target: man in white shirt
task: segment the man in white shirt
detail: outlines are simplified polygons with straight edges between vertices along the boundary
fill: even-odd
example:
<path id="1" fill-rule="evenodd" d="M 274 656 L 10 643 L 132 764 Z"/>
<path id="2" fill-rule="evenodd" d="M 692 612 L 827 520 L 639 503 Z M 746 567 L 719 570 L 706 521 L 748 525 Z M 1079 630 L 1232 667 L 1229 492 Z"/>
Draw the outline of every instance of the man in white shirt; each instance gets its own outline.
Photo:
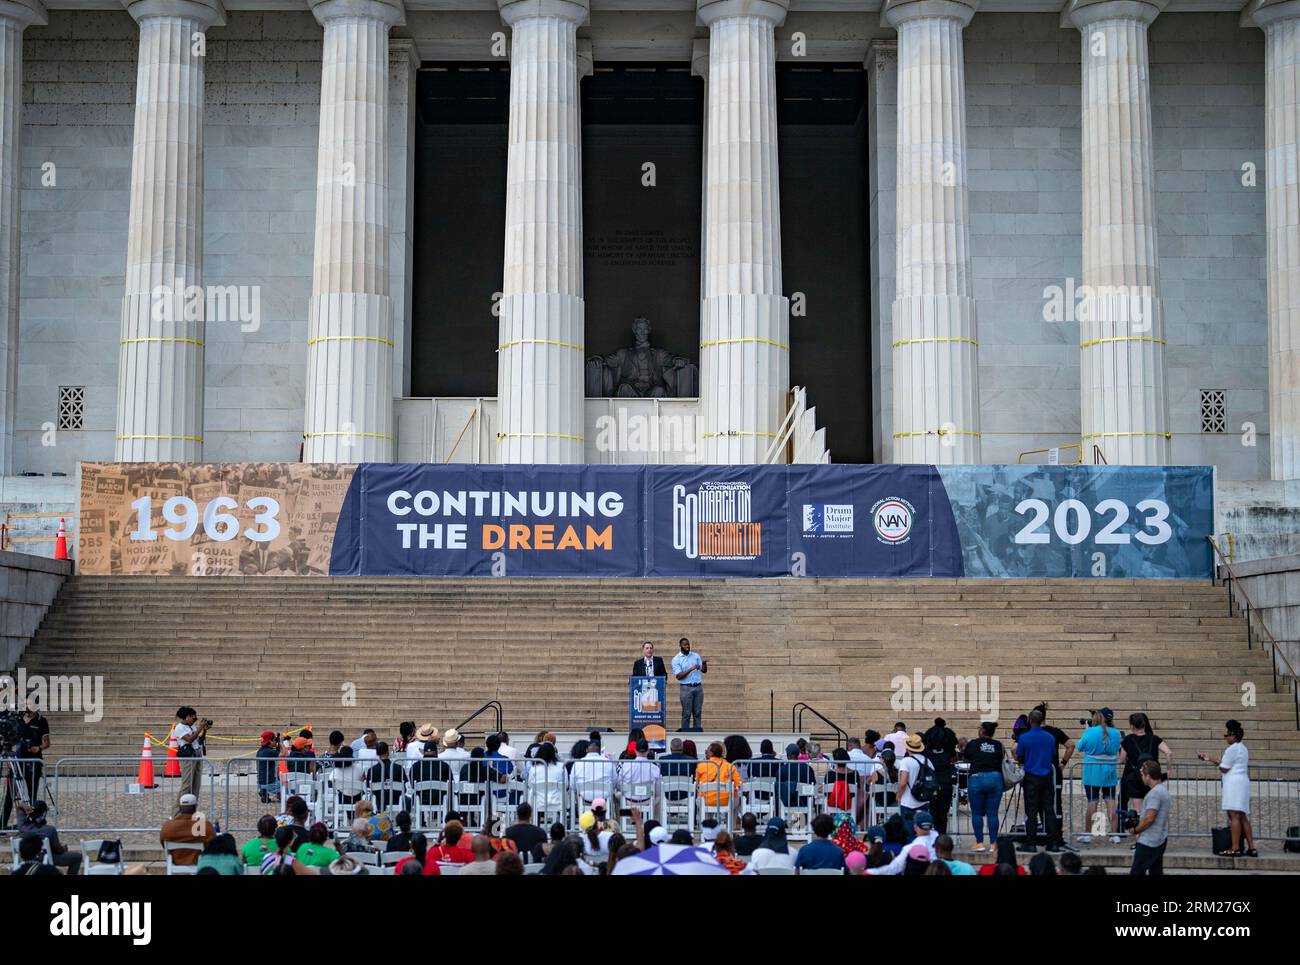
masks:
<path id="1" fill-rule="evenodd" d="M 464 739 L 455 728 L 449 728 L 442 737 L 444 750 L 437 757 L 450 765 L 454 779 L 459 780 L 462 772 L 461 762 L 470 760 L 470 754 L 464 747 Z"/>
<path id="2" fill-rule="evenodd" d="M 923 769 L 929 769 L 929 763 L 924 758 L 924 744 L 920 734 L 909 736 L 904 744 L 905 756 L 897 758 L 897 767 L 899 774 L 899 781 L 897 795 L 900 809 L 905 825 L 912 825 L 916 812 L 925 811 L 926 803 L 914 797 L 913 791 L 921 777 Z"/>
<path id="3" fill-rule="evenodd" d="M 363 731 L 361 736 L 352 741 L 350 745 L 352 749 L 354 759 L 359 757 L 361 751 L 368 747 L 373 747 L 377 739 L 377 734 L 373 729 L 368 728 Z"/>
<path id="4" fill-rule="evenodd" d="M 588 743 L 587 755 L 573 763 L 570 774 L 570 785 L 574 792 L 580 794 L 583 801 L 588 804 L 596 798 L 610 796 L 617 773 L 617 765 L 606 758 L 598 741 Z M 589 786 L 579 791 L 579 783 L 602 782 L 596 786 Z"/>
<path id="5" fill-rule="evenodd" d="M 518 753 L 516 749 L 509 745 L 509 734 L 503 731 L 498 735 L 501 742 L 497 752 L 507 759 L 514 761 L 518 757 Z"/>
<path id="6" fill-rule="evenodd" d="M 884 740 L 888 741 L 893 745 L 896 757 L 900 759 L 907 753 L 905 745 L 908 738 L 909 737 L 906 726 L 903 722 L 896 722 L 893 732 L 885 737 Z"/>
<path id="7" fill-rule="evenodd" d="M 354 748 L 354 759 L 359 762 L 373 761 L 377 762 L 379 758 L 377 747 L 378 742 L 376 732 L 369 728 L 362 737 L 363 745 L 359 751 Z M 361 765 L 364 767 L 369 765 Z"/>
<path id="8" fill-rule="evenodd" d="M 649 746 L 645 738 L 637 741 L 635 758 L 622 763 L 619 770 L 620 793 L 625 802 L 638 804 L 657 799 L 660 788 L 660 769 L 648 759 Z"/>

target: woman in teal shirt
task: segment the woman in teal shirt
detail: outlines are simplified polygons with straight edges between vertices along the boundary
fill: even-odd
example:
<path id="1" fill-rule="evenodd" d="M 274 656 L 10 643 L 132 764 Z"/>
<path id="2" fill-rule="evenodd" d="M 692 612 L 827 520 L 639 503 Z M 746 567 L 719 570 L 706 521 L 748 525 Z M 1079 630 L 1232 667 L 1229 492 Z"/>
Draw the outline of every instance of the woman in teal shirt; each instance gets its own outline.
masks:
<path id="1" fill-rule="evenodd" d="M 243 861 L 239 855 L 236 842 L 232 835 L 224 833 L 214 837 L 205 847 L 197 863 L 196 869 L 213 868 L 218 874 L 239 876 L 244 874 Z"/>
<path id="2" fill-rule="evenodd" d="M 1113 714 L 1107 707 L 1093 713 L 1093 725 L 1085 731 L 1076 744 L 1076 750 L 1083 754 L 1083 785 L 1088 804 L 1088 829 L 1103 834 L 1109 829 L 1111 843 L 1122 843 L 1124 839 L 1118 832 L 1116 821 L 1116 787 L 1118 779 L 1118 758 L 1122 737 L 1119 731 L 1113 727 Z M 1104 809 L 1107 816 L 1105 823 L 1095 821 L 1094 816 Z M 1091 832 L 1079 835 L 1080 842 L 1087 843 L 1093 838 Z"/>

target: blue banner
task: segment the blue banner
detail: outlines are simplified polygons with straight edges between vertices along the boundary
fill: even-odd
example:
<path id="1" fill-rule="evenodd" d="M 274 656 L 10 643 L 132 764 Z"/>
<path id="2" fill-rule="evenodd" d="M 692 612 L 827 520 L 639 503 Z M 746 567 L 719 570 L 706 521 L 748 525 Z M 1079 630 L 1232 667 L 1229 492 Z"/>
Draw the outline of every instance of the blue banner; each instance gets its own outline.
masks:
<path id="1" fill-rule="evenodd" d="M 653 676 L 630 676 L 629 681 L 629 729 L 642 728 L 652 725 L 666 728 L 666 678 Z"/>
<path id="2" fill-rule="evenodd" d="M 1208 467 L 833 465 L 757 466 L 517 466 L 363 464 L 355 469 L 335 530 L 330 565 L 331 575 L 762 577 L 1124 577 L 1209 578 L 1212 552 L 1205 538 L 1213 529 L 1212 470 Z"/>

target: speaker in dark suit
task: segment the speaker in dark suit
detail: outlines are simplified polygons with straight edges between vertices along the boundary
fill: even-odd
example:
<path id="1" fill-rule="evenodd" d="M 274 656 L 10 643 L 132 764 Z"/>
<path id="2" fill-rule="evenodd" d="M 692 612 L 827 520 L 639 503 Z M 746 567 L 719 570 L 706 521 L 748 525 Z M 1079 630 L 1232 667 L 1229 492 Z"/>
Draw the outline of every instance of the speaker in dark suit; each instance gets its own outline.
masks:
<path id="1" fill-rule="evenodd" d="M 667 676 L 666 668 L 663 659 L 654 655 L 654 643 L 647 641 L 643 644 L 642 657 L 635 661 L 632 672 L 632 676 Z"/>

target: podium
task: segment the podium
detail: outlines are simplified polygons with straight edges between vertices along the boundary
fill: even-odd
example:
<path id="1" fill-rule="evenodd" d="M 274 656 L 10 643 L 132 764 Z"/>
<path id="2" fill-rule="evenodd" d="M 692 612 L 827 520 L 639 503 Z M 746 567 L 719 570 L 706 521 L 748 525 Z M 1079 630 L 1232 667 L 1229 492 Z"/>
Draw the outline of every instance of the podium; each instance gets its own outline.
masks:
<path id="1" fill-rule="evenodd" d="M 646 732 L 647 739 L 653 743 L 660 742 L 666 737 L 666 677 L 658 676 L 632 675 L 628 679 L 629 701 L 629 729 L 640 728 Z"/>

